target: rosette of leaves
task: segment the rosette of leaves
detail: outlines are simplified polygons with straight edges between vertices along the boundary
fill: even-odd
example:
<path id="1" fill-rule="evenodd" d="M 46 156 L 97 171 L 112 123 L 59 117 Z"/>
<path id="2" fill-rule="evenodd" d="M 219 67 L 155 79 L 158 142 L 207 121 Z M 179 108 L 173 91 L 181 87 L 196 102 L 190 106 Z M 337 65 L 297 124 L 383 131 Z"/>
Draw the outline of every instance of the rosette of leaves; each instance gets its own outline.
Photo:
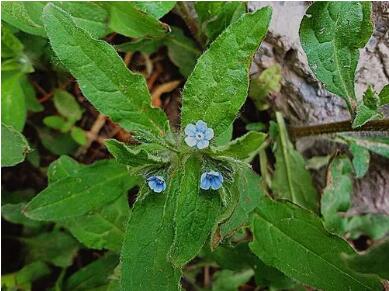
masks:
<path id="1" fill-rule="evenodd" d="M 182 94 L 181 131 L 170 127 L 164 111 L 150 106 L 150 95 L 143 77 L 128 70 L 114 48 L 103 41 L 97 40 L 86 31 L 64 10 L 53 4 L 48 4 L 43 11 L 42 21 L 53 50 L 60 61 L 77 80 L 84 95 L 99 111 L 130 132 L 139 141 L 139 145 L 127 145 L 114 140 L 106 141 L 107 148 L 119 163 L 112 160 L 99 162 L 90 166 L 80 166 L 69 160 L 61 158 L 52 173 L 58 178 L 49 180 L 49 186 L 35 197 L 24 209 L 28 217 L 39 220 L 62 222 L 78 238 L 92 248 L 106 248 L 118 251 L 117 244 L 109 244 L 98 235 L 75 230 L 75 224 L 82 225 L 89 215 L 96 214 L 136 184 L 140 185 L 138 198 L 130 212 L 126 230 L 117 242 L 123 241 L 121 253 L 121 285 L 123 290 L 137 290 L 145 288 L 152 290 L 180 290 L 181 268 L 199 253 L 206 243 L 215 248 L 221 239 L 230 235 L 238 228 L 249 223 L 249 214 L 256 206 L 262 194 L 259 189 L 260 179 L 250 168 L 248 163 L 259 150 L 266 137 L 264 133 L 250 132 L 236 140 L 229 142 L 231 126 L 246 98 L 249 82 L 249 67 L 253 56 L 266 33 L 272 11 L 268 8 L 244 15 L 228 27 L 210 46 L 199 59 L 195 68 L 188 79 Z M 214 130 L 215 136 L 209 148 L 201 151 L 192 149 L 185 144 L 183 130 L 187 124 L 195 122 L 202 119 Z M 208 169 L 216 169 L 226 177 L 222 188 L 217 191 L 204 191 L 199 188 L 201 172 Z M 164 175 L 168 188 L 160 194 L 151 192 L 146 185 L 146 177 L 152 174 Z M 103 231 L 93 228 L 98 222 L 92 219 L 90 232 Z"/>

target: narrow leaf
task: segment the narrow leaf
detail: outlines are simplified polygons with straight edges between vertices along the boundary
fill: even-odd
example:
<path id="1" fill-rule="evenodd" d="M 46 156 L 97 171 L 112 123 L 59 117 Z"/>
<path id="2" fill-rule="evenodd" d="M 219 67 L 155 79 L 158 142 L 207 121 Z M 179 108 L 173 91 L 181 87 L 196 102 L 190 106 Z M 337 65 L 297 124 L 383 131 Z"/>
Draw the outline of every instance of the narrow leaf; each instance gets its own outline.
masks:
<path id="1" fill-rule="evenodd" d="M 354 143 L 353 142 L 350 146 L 350 150 L 353 156 L 353 157 L 352 161 L 355 172 L 357 178 L 361 178 L 362 177 L 367 173 L 369 166 L 370 159 L 370 155 L 368 150 Z"/>
<path id="2" fill-rule="evenodd" d="M 186 82 L 183 92 L 183 100 L 181 128 L 184 129 L 187 124 L 200 120 L 207 122 L 208 126 L 214 129 L 216 137 L 226 131 L 235 118 L 239 110 L 246 99 L 249 81 L 248 75 L 252 57 L 266 33 L 271 15 L 271 9 L 268 7 L 243 16 L 231 25 L 212 43 L 207 51 L 200 57 L 194 70 Z"/>
<path id="3" fill-rule="evenodd" d="M 253 218 L 252 225 L 254 240 L 250 245 L 252 251 L 267 264 L 278 269 L 287 275 L 303 283 L 319 289 L 330 290 L 380 290 L 382 286 L 378 279 L 358 274 L 350 270 L 342 261 L 340 254 L 344 253 L 350 255 L 355 254 L 354 250 L 343 240 L 326 232 L 319 218 L 310 212 L 290 203 L 273 201 L 269 199 L 263 199 Z"/>
<path id="4" fill-rule="evenodd" d="M 113 47 L 103 41 L 95 40 L 85 31 L 77 26 L 68 14 L 51 3 L 44 8 L 43 19 L 50 42 L 54 51 L 65 67 L 76 77 L 83 93 L 98 110 L 129 131 L 151 131 L 157 135 L 164 135 L 167 124 L 166 115 L 159 109 L 151 108 L 150 103 L 151 98 L 143 76 L 130 72 Z"/>
<path id="5" fill-rule="evenodd" d="M 1 166 L 6 167 L 13 166 L 23 161 L 27 154 L 31 150 L 25 137 L 11 126 L 8 126 L 2 123 L 1 126 Z"/>
<path id="6" fill-rule="evenodd" d="M 349 134 L 340 134 L 341 138 L 347 142 L 348 143 L 353 143 L 357 144 L 357 145 L 384 157 L 389 158 L 389 138 L 385 136 L 367 137 L 358 136 L 354 136 Z"/>
<path id="7" fill-rule="evenodd" d="M 318 79 L 323 82 L 327 89 L 345 100 L 350 111 L 354 112 L 356 105 L 354 86 L 355 72 L 359 57 L 359 50 L 365 46 L 373 31 L 373 26 L 371 20 L 371 2 L 315 2 L 308 9 L 300 25 L 300 38 L 302 46 L 308 58 L 308 62 L 312 70 Z"/>

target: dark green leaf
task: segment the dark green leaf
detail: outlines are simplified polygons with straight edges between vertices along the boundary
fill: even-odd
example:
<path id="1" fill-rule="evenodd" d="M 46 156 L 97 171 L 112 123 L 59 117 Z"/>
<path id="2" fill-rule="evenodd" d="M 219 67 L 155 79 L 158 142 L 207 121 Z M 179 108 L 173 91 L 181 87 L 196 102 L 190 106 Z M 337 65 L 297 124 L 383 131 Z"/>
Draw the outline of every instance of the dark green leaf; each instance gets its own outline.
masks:
<path id="1" fill-rule="evenodd" d="M 49 186 L 37 195 L 27 206 L 25 210 L 26 215 L 31 218 L 37 220 L 59 220 L 85 214 L 92 210 L 97 209 L 114 200 L 123 193 L 134 186 L 137 181 L 136 178 L 130 176 L 126 167 L 118 164 L 112 160 L 101 160 L 89 166 L 84 166 L 74 174 L 49 184 Z"/>
<path id="2" fill-rule="evenodd" d="M 372 120 L 380 119 L 384 116 L 379 112 L 377 112 L 377 109 L 372 109 L 368 107 L 364 104 L 360 102 L 357 107 L 355 119 L 353 121 L 352 126 L 353 128 L 357 128 L 362 126 L 368 122 Z"/>
<path id="3" fill-rule="evenodd" d="M 176 1 L 135 1 L 135 6 L 139 9 L 148 14 L 158 19 L 165 15 L 166 14 L 171 10 L 172 10 L 176 3 Z"/>
<path id="4" fill-rule="evenodd" d="M 267 31 L 271 15 L 271 8 L 264 8 L 262 9 L 245 15 L 231 25 L 213 42 L 208 50 L 200 57 L 194 70 L 186 82 L 183 92 L 183 100 L 181 128 L 184 129 L 187 124 L 202 120 L 207 122 L 208 126 L 213 128 L 216 137 L 225 132 L 236 117 L 236 114 L 243 104 L 247 96 L 249 66 L 252 60 L 252 57 Z"/>
<path id="5" fill-rule="evenodd" d="M 23 209 L 26 203 L 24 202 L 20 202 L 22 203 L 14 204 L 6 204 L 1 207 L 1 214 L 4 219 L 12 223 L 19 224 L 21 224 L 27 227 L 34 228 L 39 228 L 42 224 L 42 223 L 32 220 L 26 217 L 22 212 Z"/>
<path id="6" fill-rule="evenodd" d="M 36 95 L 35 89 L 33 87 L 26 76 L 25 76 L 21 78 L 20 83 L 25 97 L 25 101 L 27 109 L 33 112 L 40 112 L 44 110 L 44 108 L 42 104 L 37 100 Z"/>
<path id="7" fill-rule="evenodd" d="M 86 167 L 87 167 L 87 165 L 81 164 L 69 157 L 64 155 L 59 158 L 50 164 L 49 166 L 47 175 L 49 184 L 51 184 L 59 180 L 63 179 L 67 177 L 73 177 L 77 176 L 80 170 Z"/>
<path id="8" fill-rule="evenodd" d="M 303 157 L 299 152 L 295 150 L 292 144 L 289 140 L 285 124 L 281 114 L 277 111 L 276 116 L 278 124 L 279 135 L 278 135 L 275 153 L 276 159 L 275 170 L 272 184 L 274 192 L 281 198 L 285 198 L 297 204 L 313 211 L 317 211 L 318 207 L 318 194 L 313 185 L 312 178 L 309 172 L 305 168 L 305 162 Z"/>
<path id="9" fill-rule="evenodd" d="M 44 263 L 40 261 L 37 261 L 30 264 L 26 265 L 20 270 L 14 273 L 10 274 L 2 275 L 1 278 L 1 285 L 11 289 L 12 290 L 31 290 L 31 283 L 40 278 L 50 274 L 50 270 L 48 266 Z"/>
<path id="10" fill-rule="evenodd" d="M 78 145 L 72 138 L 69 133 L 61 133 L 50 130 L 46 128 L 42 127 L 43 128 L 37 128 L 38 134 L 42 144 L 47 149 L 51 152 L 57 155 L 71 154 L 77 149 Z"/>
<path id="11" fill-rule="evenodd" d="M 11 126 L 8 126 L 2 123 L 1 126 L 1 166 L 6 167 L 13 166 L 23 161 L 30 150 L 28 143 L 24 136 L 16 130 Z"/>
<path id="12" fill-rule="evenodd" d="M 303 49 L 307 55 L 309 64 L 318 79 L 323 82 L 328 90 L 343 98 L 346 102 L 351 112 L 355 111 L 356 103 L 354 85 L 355 72 L 359 57 L 359 49 L 365 46 L 373 31 L 373 26 L 371 20 L 371 2 L 315 2 L 308 9 L 300 25 L 300 38 Z"/>
<path id="13" fill-rule="evenodd" d="M 19 55 L 23 52 L 24 48 L 23 44 L 20 41 L 12 32 L 6 24 L 2 24 L 1 27 L 1 41 L 2 47 L 1 54 L 1 58 L 5 58 L 14 57 Z"/>
<path id="14" fill-rule="evenodd" d="M 267 199 L 263 199 L 253 218 L 252 225 L 254 240 L 250 245 L 252 251 L 267 264 L 278 269 L 287 275 L 303 283 L 319 289 L 330 290 L 381 290 L 382 287 L 378 279 L 356 273 L 347 268 L 339 254 L 344 253 L 350 255 L 355 254 L 354 250 L 343 240 L 326 232 L 319 218 L 312 213 L 288 202 L 278 202 Z"/>
<path id="15" fill-rule="evenodd" d="M 389 241 L 386 241 L 378 245 L 374 246 L 361 254 L 345 255 L 343 257 L 346 263 L 350 268 L 359 273 L 370 274 L 376 274 L 383 279 L 389 280 L 389 270 L 388 266 L 389 254 Z"/>
<path id="16" fill-rule="evenodd" d="M 43 18 L 52 48 L 65 67 L 76 77 L 83 93 L 98 110 L 129 131 L 151 131 L 159 136 L 165 134 L 167 123 L 166 115 L 159 109 L 151 108 L 150 103 L 151 98 L 143 76 L 130 72 L 113 47 L 102 41 L 95 40 L 86 32 L 77 26 L 66 12 L 52 4 L 48 4 L 44 11 Z M 124 4 L 131 4 L 122 2 Z"/>
<path id="17" fill-rule="evenodd" d="M 223 270 L 218 272 L 214 274 L 214 281 L 212 287 L 212 291 L 234 291 L 238 290 L 240 286 L 248 281 L 254 275 L 254 271 L 251 269 L 250 269 L 238 272 L 234 272 L 230 270 Z"/>
<path id="18" fill-rule="evenodd" d="M 389 84 L 385 85 L 384 87 L 379 94 L 379 98 L 380 106 L 382 106 L 388 104 L 389 104 Z"/>

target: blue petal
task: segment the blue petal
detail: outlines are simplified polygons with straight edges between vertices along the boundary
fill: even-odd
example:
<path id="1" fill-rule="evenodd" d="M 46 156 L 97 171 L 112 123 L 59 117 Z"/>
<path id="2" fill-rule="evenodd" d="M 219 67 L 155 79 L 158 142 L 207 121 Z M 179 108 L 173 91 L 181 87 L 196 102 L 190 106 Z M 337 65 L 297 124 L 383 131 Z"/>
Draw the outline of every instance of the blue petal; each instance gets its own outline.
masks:
<path id="1" fill-rule="evenodd" d="M 205 133 L 205 139 L 210 140 L 214 137 L 214 132 L 212 128 L 208 128 Z"/>
<path id="2" fill-rule="evenodd" d="M 186 144 L 191 147 L 193 147 L 197 144 L 197 140 L 193 137 L 189 136 L 188 135 L 185 139 Z"/>
<path id="3" fill-rule="evenodd" d="M 207 123 L 203 122 L 205 121 L 200 120 L 196 122 L 196 128 L 197 130 L 202 132 L 205 133 L 205 131 L 206 131 L 208 127 L 207 128 Z"/>
<path id="4" fill-rule="evenodd" d="M 155 179 L 151 180 L 149 180 L 148 183 L 149 188 L 150 186 L 150 189 L 154 190 L 157 185 L 157 183 Z"/>
<path id="5" fill-rule="evenodd" d="M 222 185 L 222 184 L 219 178 L 217 177 L 213 177 L 213 180 L 212 178 L 210 184 L 212 189 L 214 190 L 218 190 Z"/>
<path id="6" fill-rule="evenodd" d="M 209 145 L 209 141 L 207 140 L 200 140 L 199 142 L 198 140 L 197 147 L 199 149 L 203 149 L 208 147 Z"/>
<path id="7" fill-rule="evenodd" d="M 194 137 L 196 133 L 196 126 L 192 124 L 189 124 L 186 126 L 184 131 L 187 136 Z"/>
<path id="8" fill-rule="evenodd" d="M 210 182 L 207 176 L 207 173 L 203 173 L 201 176 L 200 183 L 200 188 L 206 190 L 208 190 L 209 189 L 211 185 L 210 186 Z"/>
<path id="9" fill-rule="evenodd" d="M 153 190 L 155 191 L 153 192 L 159 193 L 163 191 L 164 189 L 164 184 L 160 184 L 156 185 L 156 186 Z"/>

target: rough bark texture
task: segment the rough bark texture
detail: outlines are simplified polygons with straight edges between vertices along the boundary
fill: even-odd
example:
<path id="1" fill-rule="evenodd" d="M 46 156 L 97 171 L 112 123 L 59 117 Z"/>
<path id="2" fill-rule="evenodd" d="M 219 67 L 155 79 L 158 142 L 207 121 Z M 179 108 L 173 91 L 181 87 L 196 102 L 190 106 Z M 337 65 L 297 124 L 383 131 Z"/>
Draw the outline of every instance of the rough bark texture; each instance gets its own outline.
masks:
<path id="1" fill-rule="evenodd" d="M 350 119 L 350 115 L 342 99 L 325 90 L 321 83 L 317 81 L 308 66 L 306 57 L 300 44 L 298 32 L 299 26 L 309 2 L 249 2 L 248 7 L 250 11 L 266 6 L 272 6 L 273 14 L 269 32 L 254 60 L 251 70 L 252 75 L 255 76 L 271 65 L 277 63 L 282 66 L 282 87 L 280 92 L 270 98 L 273 108 L 282 111 L 290 124 L 297 126 L 332 122 Z M 366 47 L 361 52 L 356 77 L 356 90 L 357 98 L 361 98 L 364 91 L 370 83 L 378 93 L 389 80 L 389 2 L 373 2 L 373 20 L 375 24 L 374 32 Z M 389 213 L 389 161 L 373 155 L 368 174 L 363 178 L 355 182 L 353 201 L 352 214 L 367 213 Z M 307 138 L 302 138 L 297 141 L 297 148 L 307 157 L 334 153 L 340 146 L 316 136 Z M 323 187 L 323 173 L 316 173 L 315 177 L 319 188 Z M 384 114 L 388 116 L 388 107 Z"/>

